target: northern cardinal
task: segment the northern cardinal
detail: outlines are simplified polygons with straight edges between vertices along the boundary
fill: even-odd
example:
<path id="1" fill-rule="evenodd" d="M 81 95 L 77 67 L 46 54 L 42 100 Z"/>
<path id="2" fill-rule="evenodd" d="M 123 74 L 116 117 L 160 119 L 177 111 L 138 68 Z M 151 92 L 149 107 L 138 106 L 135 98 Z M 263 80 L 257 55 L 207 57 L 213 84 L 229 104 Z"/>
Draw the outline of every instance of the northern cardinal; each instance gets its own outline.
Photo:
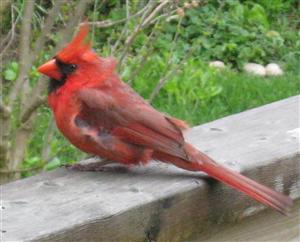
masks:
<path id="1" fill-rule="evenodd" d="M 82 151 L 92 154 L 117 162 L 128 165 L 144 164 L 153 159 L 162 161 L 190 171 L 203 171 L 212 177 L 244 193 L 256 200 L 275 209 L 283 214 L 287 214 L 289 208 L 292 204 L 292 199 L 250 179 L 217 163 L 185 141 L 182 132 L 188 128 L 185 122 L 166 115 L 156 110 L 140 96 L 127 85 L 121 81 L 115 70 L 116 63 L 114 59 L 99 57 L 91 48 L 91 42 L 87 40 L 88 30 L 88 24 L 82 24 L 78 33 L 69 44 L 52 59 L 38 68 L 40 72 L 50 77 L 48 102 L 54 114 L 57 126 L 67 139 Z"/>

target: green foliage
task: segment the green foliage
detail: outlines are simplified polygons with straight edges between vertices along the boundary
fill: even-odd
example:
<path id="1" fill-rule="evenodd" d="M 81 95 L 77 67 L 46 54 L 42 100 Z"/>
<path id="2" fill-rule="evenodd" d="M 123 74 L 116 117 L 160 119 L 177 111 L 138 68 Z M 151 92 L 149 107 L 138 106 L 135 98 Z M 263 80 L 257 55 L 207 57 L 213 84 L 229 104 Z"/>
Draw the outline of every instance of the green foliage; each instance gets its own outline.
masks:
<path id="1" fill-rule="evenodd" d="M 8 81 L 15 81 L 17 79 L 19 72 L 19 64 L 17 62 L 13 61 L 12 62 L 11 61 L 7 67 L 3 72 L 3 78 Z"/>
<path id="2" fill-rule="evenodd" d="M 45 162 L 41 160 L 39 156 L 32 156 L 25 159 L 22 165 L 22 170 L 25 170 L 22 172 L 22 176 L 25 177 L 33 175 L 35 170 L 40 170 L 45 164 Z"/>
<path id="3" fill-rule="evenodd" d="M 52 170 L 61 166 L 62 164 L 61 160 L 57 157 L 54 158 L 54 159 L 47 163 L 44 167 L 45 170 Z"/>
<path id="4" fill-rule="evenodd" d="M 198 60 L 193 59 L 189 59 L 182 68 L 181 73 L 175 76 L 164 86 L 164 90 L 166 94 L 169 94 L 174 96 L 177 102 L 185 103 L 187 101 L 194 103 L 198 101 L 205 103 L 209 102 L 213 98 L 218 95 L 222 92 L 222 87 L 218 84 L 217 80 L 218 72 L 221 70 L 213 69 L 209 68 Z M 185 98 L 188 97 L 188 100 Z"/>
<path id="5" fill-rule="evenodd" d="M 289 11 L 292 6 L 297 4 L 297 0 L 272 0 L 272 2 L 271 2 L 268 0 L 257 0 L 255 1 L 252 2 L 256 2 L 259 4 L 264 8 L 266 12 L 269 12 L 272 16 L 276 17 L 276 14 L 283 12 Z"/>
<path id="6" fill-rule="evenodd" d="M 261 1 L 249 1 L 243 2 L 236 0 L 225 1 L 221 4 L 208 4 L 200 8 L 194 8 L 186 11 L 186 17 L 182 20 L 183 29 L 180 33 L 180 38 L 179 42 L 191 45 L 196 45 L 194 55 L 208 61 L 218 59 L 239 68 L 246 62 L 254 62 L 264 64 L 272 60 L 278 61 L 282 59 L 285 55 L 299 51 L 300 47 L 299 42 L 300 37 L 299 32 L 293 26 L 289 27 L 290 24 L 286 15 L 279 14 L 279 10 L 286 9 L 286 5 L 281 1 L 275 1 L 274 5 L 268 1 L 261 4 Z M 300 18 L 294 25 L 299 26 Z M 291 8 L 288 10 L 292 13 L 294 10 Z M 175 24 L 173 24 L 173 33 L 175 28 Z M 292 1 L 287 4 L 291 6 Z M 278 13 L 275 18 L 274 13 Z M 165 45 L 160 45 L 161 49 Z"/>
<path id="7" fill-rule="evenodd" d="M 165 91 L 161 93 L 154 103 L 155 107 L 162 111 L 183 119 L 187 121 L 192 125 L 197 125 L 226 116 L 231 114 L 236 113 L 285 98 L 289 96 L 300 94 L 300 76 L 293 73 L 278 77 L 258 77 L 236 72 L 231 70 L 221 70 L 223 71 L 212 72 L 208 72 L 211 77 L 217 85 L 221 87 L 222 91 L 217 94 L 213 98 L 207 99 L 204 102 L 199 99 L 192 98 L 184 93 L 180 92 L 175 94 L 171 92 Z M 194 90 L 199 87 L 194 86 Z"/>

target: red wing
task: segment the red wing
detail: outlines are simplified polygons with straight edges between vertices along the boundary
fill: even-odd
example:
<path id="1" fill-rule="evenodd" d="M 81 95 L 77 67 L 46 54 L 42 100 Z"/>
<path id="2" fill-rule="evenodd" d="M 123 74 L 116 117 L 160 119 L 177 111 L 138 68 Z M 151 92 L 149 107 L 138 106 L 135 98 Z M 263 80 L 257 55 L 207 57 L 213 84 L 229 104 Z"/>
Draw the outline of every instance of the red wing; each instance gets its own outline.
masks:
<path id="1" fill-rule="evenodd" d="M 79 98 L 82 103 L 81 118 L 88 121 L 92 126 L 101 127 L 110 130 L 111 134 L 119 137 L 123 140 L 131 143 L 141 145 L 151 149 L 156 150 L 185 159 L 187 158 L 185 153 L 181 147 L 184 142 L 184 139 L 181 131 L 183 127 L 183 122 L 181 124 L 178 120 L 166 117 L 161 113 L 157 111 L 148 104 L 140 100 L 136 100 L 140 96 L 132 96 L 132 93 L 128 94 L 124 93 L 115 96 L 107 94 L 99 89 L 86 88 L 81 90 L 77 93 Z"/>

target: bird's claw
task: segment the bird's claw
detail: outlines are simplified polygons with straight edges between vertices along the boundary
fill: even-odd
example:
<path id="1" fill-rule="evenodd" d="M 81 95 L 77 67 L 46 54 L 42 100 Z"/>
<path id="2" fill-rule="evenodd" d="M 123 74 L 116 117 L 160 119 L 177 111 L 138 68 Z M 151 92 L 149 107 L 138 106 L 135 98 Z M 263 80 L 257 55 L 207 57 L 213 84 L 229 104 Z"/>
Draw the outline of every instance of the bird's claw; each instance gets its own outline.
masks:
<path id="1" fill-rule="evenodd" d="M 88 164 L 84 165 L 80 164 L 65 164 L 67 165 L 63 166 L 69 170 L 78 171 L 103 171 L 105 170 L 104 166 L 96 163 L 95 164 L 91 163 L 93 164 Z"/>

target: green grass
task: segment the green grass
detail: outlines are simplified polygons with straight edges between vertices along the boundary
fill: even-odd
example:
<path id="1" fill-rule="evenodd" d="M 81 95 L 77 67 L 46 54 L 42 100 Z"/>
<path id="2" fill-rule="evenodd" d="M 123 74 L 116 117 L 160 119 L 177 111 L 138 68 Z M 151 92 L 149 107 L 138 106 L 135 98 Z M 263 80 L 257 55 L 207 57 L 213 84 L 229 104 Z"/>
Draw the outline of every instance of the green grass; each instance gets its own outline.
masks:
<path id="1" fill-rule="evenodd" d="M 187 121 L 192 125 L 196 125 L 204 123 L 226 116 L 269 103 L 295 95 L 300 94 L 300 76 L 295 74 L 287 74 L 277 77 L 260 77 L 229 71 L 222 71 L 215 76 L 218 78 L 215 83 L 221 85 L 222 89 L 221 93 L 211 98 L 207 101 L 187 101 L 179 102 L 174 96 L 161 94 L 154 102 L 154 106 L 160 110 Z"/>

